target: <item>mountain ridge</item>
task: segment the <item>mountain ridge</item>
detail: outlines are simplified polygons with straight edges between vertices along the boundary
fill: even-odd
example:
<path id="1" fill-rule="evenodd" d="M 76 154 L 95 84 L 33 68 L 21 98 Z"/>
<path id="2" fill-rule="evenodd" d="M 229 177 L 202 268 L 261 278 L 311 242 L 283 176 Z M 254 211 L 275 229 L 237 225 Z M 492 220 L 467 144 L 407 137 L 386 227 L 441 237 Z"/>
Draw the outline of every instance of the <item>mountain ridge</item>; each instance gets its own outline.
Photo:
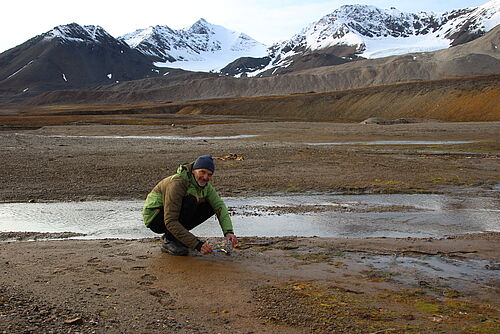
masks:
<path id="1" fill-rule="evenodd" d="M 363 58 L 376 58 L 413 52 L 434 51 L 465 43 L 483 35 L 500 23 L 500 0 L 492 0 L 482 6 L 460 9 L 438 14 L 432 12 L 404 13 L 394 8 L 384 10 L 374 6 L 366 5 L 345 5 L 309 25 L 300 32 L 289 39 L 272 45 L 269 49 L 267 58 L 261 58 L 261 65 L 258 69 L 251 72 L 243 72 L 246 68 L 244 63 L 240 64 L 240 69 L 229 66 L 220 71 L 225 74 L 232 76 L 244 75 L 257 76 L 266 76 L 286 73 L 306 68 L 293 63 L 303 56 L 311 53 L 328 54 L 342 58 L 347 62 Z M 351 52 L 345 52 L 346 48 L 350 48 Z"/>
<path id="2" fill-rule="evenodd" d="M 146 52 L 156 45 L 156 52 L 161 52 L 171 45 L 177 45 L 179 49 L 189 49 L 194 62 L 208 54 L 222 60 L 220 50 L 246 51 L 257 43 L 242 33 L 237 33 L 200 19 L 187 29 L 174 30 L 164 26 L 150 27 L 148 31 L 136 31 L 136 40 L 129 36 L 129 44 L 110 35 L 101 26 L 81 26 L 75 23 L 59 26 L 16 47 L 0 54 L 0 102 L 23 100 L 47 91 L 92 89 L 100 91 L 131 90 L 123 101 L 140 98 L 144 89 L 155 90 L 169 88 L 170 92 L 155 93 L 166 98 L 190 99 L 257 95 L 268 94 L 292 94 L 297 92 L 335 90 L 374 85 L 449 77 L 498 73 L 498 50 L 475 42 L 483 37 L 482 33 L 499 20 L 500 0 L 493 0 L 482 6 L 448 12 L 439 20 L 432 14 L 422 12 L 418 20 L 411 14 L 403 14 L 395 9 L 383 10 L 373 6 L 354 5 L 344 6 L 302 30 L 307 33 L 300 34 L 272 49 L 270 55 L 263 57 L 241 57 L 229 63 L 221 72 L 196 72 L 164 67 L 164 60 L 173 59 L 180 65 L 187 63 L 187 56 L 178 61 L 180 54 L 155 54 Z M 352 34 L 353 27 L 375 38 L 411 38 L 430 34 L 453 37 L 457 41 L 472 41 L 441 50 L 452 59 L 437 53 L 412 53 L 401 56 L 364 59 L 361 52 L 365 52 L 371 45 L 336 43 Z M 154 30 L 170 34 L 172 41 L 162 46 L 157 43 L 146 45 L 139 51 L 142 42 L 153 35 Z M 225 80 L 218 77 L 275 77 L 293 74 L 285 80 L 277 79 L 256 82 Z M 498 46 L 498 24 L 488 40 Z M 362 18 L 373 14 L 378 12 L 379 18 L 369 21 Z M 359 21 L 348 19 L 355 12 Z M 190 91 L 189 84 L 196 88 L 197 94 Z M 406 17 L 403 21 L 390 19 L 395 17 Z M 449 51 L 457 47 L 461 54 Z M 345 21 L 337 22 L 340 16 Z M 374 23 L 386 22 L 381 26 Z"/>

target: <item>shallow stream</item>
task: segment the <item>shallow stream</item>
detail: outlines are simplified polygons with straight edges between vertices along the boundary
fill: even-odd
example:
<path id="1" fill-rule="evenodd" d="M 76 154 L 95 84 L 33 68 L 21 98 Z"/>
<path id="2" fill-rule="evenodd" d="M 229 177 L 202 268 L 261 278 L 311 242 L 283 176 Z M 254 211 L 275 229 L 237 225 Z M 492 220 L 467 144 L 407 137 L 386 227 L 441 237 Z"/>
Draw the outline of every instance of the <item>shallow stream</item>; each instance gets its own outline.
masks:
<path id="1" fill-rule="evenodd" d="M 328 142 L 310 143 L 307 144 L 312 146 L 333 145 L 443 145 L 466 144 L 473 143 L 476 141 L 452 141 L 448 140 L 444 141 L 434 140 L 430 141 L 426 141 L 418 140 L 420 141 L 410 140 L 397 140 L 399 141 L 391 140 L 382 140 L 378 141 L 366 141 L 344 142 Z"/>
<path id="2" fill-rule="evenodd" d="M 386 195 L 374 194 L 372 195 L 312 195 L 245 197 L 224 198 L 231 214 L 235 231 L 240 236 L 258 236 L 262 237 L 283 236 L 310 236 L 352 238 L 375 237 L 436 237 L 486 231 L 500 231 L 500 199 L 492 197 L 463 197 L 443 195 L 419 194 L 394 194 Z M 84 238 L 90 239 L 111 238 L 136 238 L 151 237 L 156 235 L 143 226 L 141 212 L 143 201 L 136 200 L 118 201 L 57 202 L 37 203 L 0 203 L 0 232 L 71 232 L 85 234 Z M 212 218 L 193 230 L 193 234 L 204 237 L 221 236 L 221 232 L 216 219 Z"/>

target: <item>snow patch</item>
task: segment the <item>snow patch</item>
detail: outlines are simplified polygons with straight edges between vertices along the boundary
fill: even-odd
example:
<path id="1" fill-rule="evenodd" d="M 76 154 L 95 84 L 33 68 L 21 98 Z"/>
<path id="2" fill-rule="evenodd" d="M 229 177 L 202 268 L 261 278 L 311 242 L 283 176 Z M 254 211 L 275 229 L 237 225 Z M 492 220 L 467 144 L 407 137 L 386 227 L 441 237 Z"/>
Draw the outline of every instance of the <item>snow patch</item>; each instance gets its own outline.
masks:
<path id="1" fill-rule="evenodd" d="M 112 74 L 110 73 L 106 75 L 108 76 L 107 77 L 110 79 L 112 79 Z"/>
<path id="2" fill-rule="evenodd" d="M 20 72 L 32 63 L 33 63 L 34 60 L 32 60 L 29 62 L 21 68 L 12 74 L 7 77 L 7 79 L 8 79 L 14 76 Z"/>
<path id="3" fill-rule="evenodd" d="M 486 18 L 483 22 L 484 30 L 488 31 L 500 24 L 500 0 L 492 0 L 483 5 L 478 7 L 477 10 L 478 12 L 482 12 Z"/>
<path id="4" fill-rule="evenodd" d="M 418 36 L 413 36 L 402 38 L 387 37 L 379 38 L 373 38 L 365 39 L 365 51 L 359 55 L 366 58 L 378 58 L 396 55 L 401 55 L 410 53 L 427 52 L 444 49 L 450 47 L 451 40 L 434 36 L 424 35 L 420 35 Z"/>

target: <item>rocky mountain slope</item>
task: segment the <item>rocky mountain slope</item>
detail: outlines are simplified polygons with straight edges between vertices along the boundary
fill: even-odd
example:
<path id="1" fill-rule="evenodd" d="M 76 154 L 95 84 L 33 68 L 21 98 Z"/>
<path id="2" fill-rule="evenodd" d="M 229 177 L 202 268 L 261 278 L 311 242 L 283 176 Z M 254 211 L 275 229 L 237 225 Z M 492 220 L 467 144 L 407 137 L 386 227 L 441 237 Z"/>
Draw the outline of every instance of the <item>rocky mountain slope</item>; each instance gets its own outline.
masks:
<path id="1" fill-rule="evenodd" d="M 9 94 L 22 98 L 51 90 L 92 88 L 100 85 L 150 77 L 157 77 L 162 75 L 164 71 L 152 65 L 150 59 L 139 52 L 131 48 L 125 43 L 114 38 L 99 26 L 83 26 L 74 23 L 66 25 L 59 26 L 1 54 L 0 55 L 0 93 Z"/>
<path id="2" fill-rule="evenodd" d="M 455 10 L 438 15 L 432 12 L 404 13 L 394 8 L 385 10 L 373 6 L 361 5 L 345 5 L 308 26 L 301 32 L 290 39 L 276 44 L 269 48 L 267 57 L 249 60 L 252 64 L 239 60 L 222 69 L 222 73 L 233 76 L 241 75 L 266 76 L 286 73 L 309 68 L 348 62 L 360 58 L 377 58 L 414 52 L 434 51 L 465 43 L 483 35 L 500 23 L 500 0 L 492 0 L 482 6 Z"/>

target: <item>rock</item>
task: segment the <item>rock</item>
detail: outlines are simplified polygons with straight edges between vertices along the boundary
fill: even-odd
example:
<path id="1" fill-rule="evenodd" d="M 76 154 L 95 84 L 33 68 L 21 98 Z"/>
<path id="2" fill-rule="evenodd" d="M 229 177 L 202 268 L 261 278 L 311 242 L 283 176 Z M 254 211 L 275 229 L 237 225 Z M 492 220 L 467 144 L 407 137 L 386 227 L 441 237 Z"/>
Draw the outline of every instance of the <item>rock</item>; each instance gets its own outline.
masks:
<path id="1" fill-rule="evenodd" d="M 381 118 L 376 118 L 372 117 L 374 118 L 369 118 L 361 122 L 360 124 L 387 124 L 387 121 Z"/>
<path id="2" fill-rule="evenodd" d="M 77 318 L 68 319 L 64 321 L 65 324 L 72 325 L 79 325 L 83 323 L 83 319 L 79 317 L 75 317 Z"/>
<path id="3" fill-rule="evenodd" d="M 386 125 L 399 124 L 420 123 L 434 122 L 438 122 L 440 121 L 431 119 L 409 118 L 400 118 L 392 120 L 388 120 L 381 118 L 372 117 L 365 120 L 360 123 L 361 124 L 375 124 Z"/>

